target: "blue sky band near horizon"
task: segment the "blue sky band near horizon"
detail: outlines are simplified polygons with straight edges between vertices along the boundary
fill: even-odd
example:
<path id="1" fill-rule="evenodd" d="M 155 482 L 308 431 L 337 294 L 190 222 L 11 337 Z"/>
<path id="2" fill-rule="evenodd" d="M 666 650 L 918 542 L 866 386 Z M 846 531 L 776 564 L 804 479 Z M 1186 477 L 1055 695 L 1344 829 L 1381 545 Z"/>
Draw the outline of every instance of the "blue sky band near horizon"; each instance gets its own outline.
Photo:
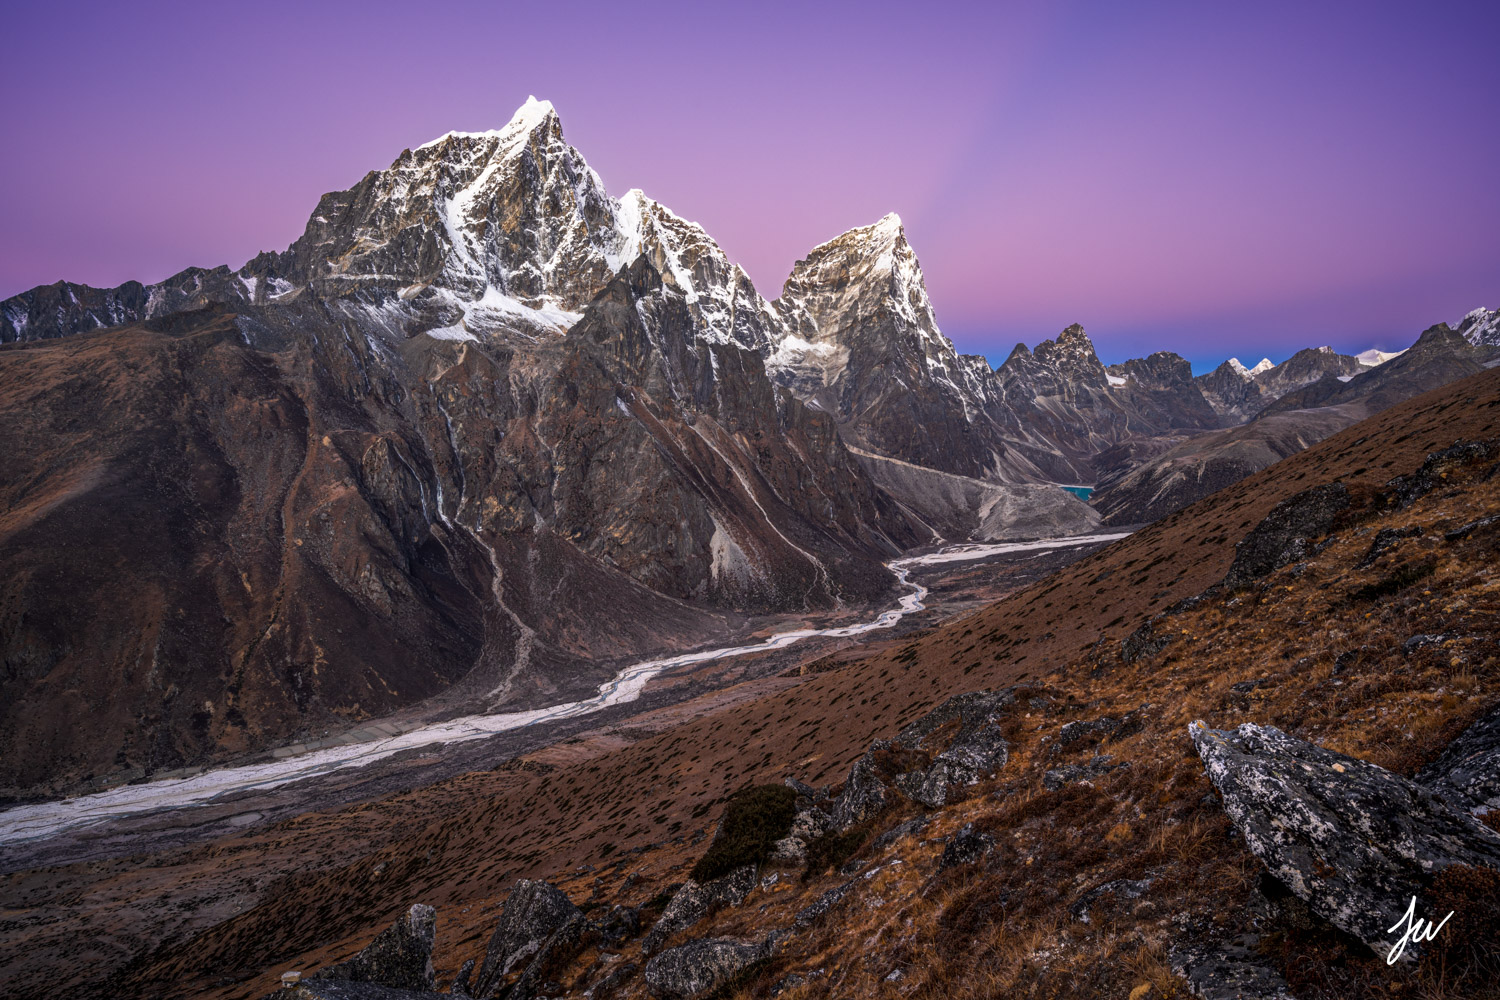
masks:
<path id="1" fill-rule="evenodd" d="M 3 16 L 10 42 L 0 73 L 11 145 L 0 164 L 0 297 L 62 278 L 99 285 L 158 280 L 188 265 L 233 265 L 295 240 L 322 192 L 344 188 L 443 131 L 497 128 L 530 93 L 555 103 L 567 134 L 616 195 L 636 186 L 707 229 L 773 298 L 793 261 L 819 242 L 897 210 L 920 257 L 941 327 L 962 349 L 1001 361 L 1018 340 L 1030 344 L 1081 321 L 1107 363 L 1168 348 L 1204 367 L 1230 356 L 1282 359 L 1301 346 L 1404 348 L 1427 325 L 1500 303 L 1500 185 L 1500 64 L 1491 51 L 1500 29 L 1500 3 L 1053 3 L 658 5 L 637 14 L 616 4 L 285 4 L 251 5 L 13 3 Z"/>

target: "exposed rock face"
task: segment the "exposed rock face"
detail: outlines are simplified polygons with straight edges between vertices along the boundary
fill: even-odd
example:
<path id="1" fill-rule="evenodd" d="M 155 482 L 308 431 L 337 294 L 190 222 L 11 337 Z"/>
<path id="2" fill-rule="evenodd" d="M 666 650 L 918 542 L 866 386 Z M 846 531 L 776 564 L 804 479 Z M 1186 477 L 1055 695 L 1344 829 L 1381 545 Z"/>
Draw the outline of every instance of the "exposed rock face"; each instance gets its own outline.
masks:
<path id="1" fill-rule="evenodd" d="M 1263 397 L 1277 401 L 1286 394 L 1327 378 L 1350 377 L 1361 374 L 1365 369 L 1356 357 L 1339 354 L 1328 347 L 1302 349 L 1280 364 L 1253 377 Z"/>
<path id="2" fill-rule="evenodd" d="M 1430 788 L 1456 808 L 1471 813 L 1500 809 L 1500 709 L 1494 709 L 1467 729 L 1447 747 L 1439 758 L 1416 775 L 1416 781 Z"/>
<path id="3" fill-rule="evenodd" d="M 1194 722 L 1189 732 L 1228 813 L 1248 846 L 1274 876 L 1324 918 L 1383 954 L 1395 941 L 1387 929 L 1399 923 L 1413 896 L 1422 899 L 1438 872 L 1452 865 L 1500 868 L 1500 835 L 1422 786 L 1369 763 L 1317 747 L 1269 727 L 1246 724 L 1233 731 L 1216 731 Z"/>
<path id="4" fill-rule="evenodd" d="M 663 952 L 650 960 L 645 966 L 644 977 L 649 994 L 664 1000 L 688 1000 L 705 995 L 724 985 L 749 966 L 770 956 L 772 948 L 770 942 L 750 943 L 729 939 L 706 939 L 691 942 Z"/>
<path id="5" fill-rule="evenodd" d="M 484 961 L 475 984 L 474 995 L 478 997 L 494 996 L 506 977 L 525 963 L 533 962 L 553 938 L 583 919 L 581 911 L 559 890 L 544 882 L 523 879 L 518 882 L 503 906 L 499 921 L 488 943 Z"/>
<path id="6" fill-rule="evenodd" d="M 1225 587 L 1234 588 L 1244 586 L 1287 564 L 1303 559 L 1312 551 L 1313 542 L 1331 532 L 1338 515 L 1350 506 L 1348 491 L 1342 483 L 1333 483 L 1306 490 L 1280 503 L 1236 545 L 1236 558 L 1224 581 Z"/>
<path id="7" fill-rule="evenodd" d="M 748 865 L 722 877 L 700 884 L 690 879 L 676 892 L 643 942 L 643 953 L 649 955 L 658 950 L 662 942 L 679 931 L 689 928 L 722 906 L 738 906 L 757 884 L 757 871 L 755 865 Z"/>
<path id="8" fill-rule="evenodd" d="M 1227 423 L 1238 423 L 1250 418 L 1266 404 L 1267 397 L 1247 368 L 1232 359 L 1223 363 L 1211 372 L 1193 379 L 1206 403 Z"/>
<path id="9" fill-rule="evenodd" d="M 346 961 L 319 971 L 315 978 L 372 983 L 392 988 L 415 990 L 432 990 L 434 983 L 432 953 L 435 936 L 435 911 L 433 907 L 419 904 L 414 906 L 357 955 Z"/>

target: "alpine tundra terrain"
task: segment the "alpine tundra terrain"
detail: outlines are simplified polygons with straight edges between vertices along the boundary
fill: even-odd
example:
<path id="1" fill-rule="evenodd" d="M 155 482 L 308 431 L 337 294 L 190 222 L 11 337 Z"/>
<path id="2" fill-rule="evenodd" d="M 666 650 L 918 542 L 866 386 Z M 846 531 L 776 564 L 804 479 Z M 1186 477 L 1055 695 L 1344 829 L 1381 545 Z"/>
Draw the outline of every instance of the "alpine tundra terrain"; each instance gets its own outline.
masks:
<path id="1" fill-rule="evenodd" d="M 1500 703 L 1500 371 L 1486 371 L 1392 407 L 997 601 L 869 654 L 809 664 L 727 698 L 713 694 L 526 752 L 497 767 L 183 847 L 5 875 L 7 978 L 16 994 L 263 997 L 291 970 L 308 977 L 286 996 L 390 998 L 451 992 L 482 996 L 793 996 L 1477 997 L 1494 994 L 1500 867 L 1497 708 Z M 1421 915 L 1455 914 L 1441 934 L 1387 965 L 1395 926 L 1413 897 Z"/>
<path id="2" fill-rule="evenodd" d="M 286 997 L 721 995 L 1472 996 L 1492 982 L 1500 842 L 1485 818 L 1499 801 L 1493 565 L 1500 455 L 1500 313 L 1480 308 L 1394 354 L 1305 349 L 1281 364 L 1228 361 L 1204 376 L 1167 351 L 1105 367 L 1081 325 L 1012 352 L 998 369 L 943 337 L 901 220 L 893 214 L 813 248 L 769 301 L 705 232 L 636 190 L 611 199 L 544 101 L 529 100 L 502 130 L 444 135 L 321 200 L 293 246 L 248 262 L 104 290 L 59 281 L 0 302 L 0 759 L 1 983 L 8 995 L 263 996 L 290 970 L 308 974 Z M 1385 935 L 1410 900 L 1455 922 L 1389 967 Z"/>
<path id="3" fill-rule="evenodd" d="M 884 563 L 919 544 L 1046 537 L 1094 530 L 1098 515 L 1054 485 L 1105 485 L 1099 506 L 1118 527 L 1154 518 L 1388 403 L 1484 364 L 1497 352 L 1495 314 L 1471 313 L 1456 336 L 1423 336 L 1421 374 L 1365 394 L 1374 361 L 1314 350 L 1250 371 L 1236 361 L 1196 380 L 1183 358 L 1163 353 L 1105 370 L 1081 326 L 1013 354 L 998 368 L 956 350 L 938 329 L 917 259 L 894 214 L 814 248 L 769 302 L 702 229 L 635 190 L 615 200 L 564 135 L 552 105 L 531 99 L 499 131 L 445 134 L 320 201 L 295 244 L 231 269 L 191 269 L 157 284 L 95 289 L 59 281 L 0 302 L 0 414 L 8 433 L 0 464 L 0 645 L 0 790 L 15 800 L 92 790 L 327 738 L 368 738 L 361 724 L 411 710 L 421 717 L 533 709 L 586 697 L 633 661 L 752 635 L 772 620 L 854 617 L 893 602 L 900 590 Z M 1199 472 L 1181 472 L 1174 445 L 1267 411 L 1291 393 L 1299 402 L 1253 423 L 1276 429 L 1227 462 L 1214 442 Z"/>

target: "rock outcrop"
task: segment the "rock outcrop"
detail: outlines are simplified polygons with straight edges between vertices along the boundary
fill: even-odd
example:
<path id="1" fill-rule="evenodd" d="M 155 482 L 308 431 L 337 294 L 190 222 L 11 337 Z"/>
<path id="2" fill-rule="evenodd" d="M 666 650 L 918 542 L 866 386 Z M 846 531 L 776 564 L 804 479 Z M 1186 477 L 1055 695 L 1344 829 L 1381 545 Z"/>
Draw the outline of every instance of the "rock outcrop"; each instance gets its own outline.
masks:
<path id="1" fill-rule="evenodd" d="M 929 808 L 938 808 L 962 797 L 962 789 L 996 773 L 1007 762 L 1008 746 L 1001 733 L 1002 709 L 1015 701 L 1012 691 L 997 692 L 972 692 L 952 697 L 931 712 L 907 726 L 892 740 L 877 740 L 853 766 L 840 794 L 832 803 L 830 817 L 833 829 L 845 830 L 876 815 L 897 792 Z M 916 761 L 924 761 L 918 767 L 909 766 Z"/>
<path id="2" fill-rule="evenodd" d="M 645 966 L 644 977 L 648 992 L 661 1000 L 689 1000 L 706 995 L 722 987 L 755 963 L 770 957 L 774 948 L 772 937 L 758 943 L 721 938 L 693 941 L 665 951 L 651 959 Z"/>
<path id="3" fill-rule="evenodd" d="M 1500 869 L 1500 836 L 1426 787 L 1374 765 L 1297 739 L 1273 728 L 1246 724 L 1233 731 L 1214 731 L 1195 721 L 1189 732 L 1228 814 L 1249 848 L 1274 876 L 1319 915 L 1383 955 L 1395 941 L 1389 930 L 1401 921 L 1412 898 L 1423 899 L 1438 874 L 1452 865 Z"/>
<path id="4" fill-rule="evenodd" d="M 1306 490 L 1280 503 L 1236 545 L 1236 556 L 1223 585 L 1232 589 L 1249 585 L 1280 567 L 1305 558 L 1312 552 L 1314 543 L 1331 531 L 1339 514 L 1350 506 L 1348 490 L 1342 483 L 1334 483 Z"/>
<path id="5" fill-rule="evenodd" d="M 482 998 L 497 996 L 509 975 L 519 969 L 528 968 L 544 958 L 549 946 L 560 939 L 578 935 L 585 921 L 582 912 L 560 890 L 545 882 L 522 879 L 513 889 L 502 908 L 498 923 L 488 943 L 483 964 L 475 983 L 474 996 Z"/>
<path id="6" fill-rule="evenodd" d="M 1496 708 L 1470 726 L 1451 743 L 1437 760 L 1423 768 L 1414 779 L 1436 792 L 1457 809 L 1476 814 L 1500 809 L 1500 708 Z"/>
<path id="7" fill-rule="evenodd" d="M 430 906 L 419 904 L 413 906 L 353 958 L 317 972 L 314 978 L 369 983 L 405 990 L 431 990 L 434 984 L 432 953 L 435 936 L 435 909 Z"/>
<path id="8" fill-rule="evenodd" d="M 757 883 L 757 868 L 753 865 L 748 865 L 720 878 L 700 884 L 690 879 L 679 888 L 647 935 L 642 946 L 644 954 L 649 955 L 658 950 L 663 942 L 673 934 L 691 927 L 719 908 L 726 906 L 739 906 Z"/>

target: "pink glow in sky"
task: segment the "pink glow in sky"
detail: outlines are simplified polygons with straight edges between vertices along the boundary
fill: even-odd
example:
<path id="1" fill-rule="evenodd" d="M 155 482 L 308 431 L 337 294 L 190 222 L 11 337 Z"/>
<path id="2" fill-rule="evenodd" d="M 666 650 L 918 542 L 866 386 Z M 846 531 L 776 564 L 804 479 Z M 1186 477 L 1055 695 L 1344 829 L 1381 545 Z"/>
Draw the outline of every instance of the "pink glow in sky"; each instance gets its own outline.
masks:
<path id="1" fill-rule="evenodd" d="M 941 326 L 963 349 L 1002 359 L 1018 339 L 1033 343 L 1076 321 L 1088 327 L 1106 361 L 1171 348 L 1202 364 L 1235 354 L 1251 360 L 1327 343 L 1344 350 L 1406 346 L 1424 326 L 1500 301 L 1500 59 L 1500 3 L 781 4 L 388 4 L 126 5 L 97 3 L 11 5 L 0 77 L 9 141 L 0 163 L 0 297 L 61 278 L 99 285 L 158 280 L 189 265 L 234 265 L 296 239 L 317 199 L 444 131 L 497 128 L 530 93 L 556 104 L 568 135 L 616 195 L 636 186 L 705 227 L 772 297 L 793 262 L 818 242 L 897 210 L 920 257 Z"/>

